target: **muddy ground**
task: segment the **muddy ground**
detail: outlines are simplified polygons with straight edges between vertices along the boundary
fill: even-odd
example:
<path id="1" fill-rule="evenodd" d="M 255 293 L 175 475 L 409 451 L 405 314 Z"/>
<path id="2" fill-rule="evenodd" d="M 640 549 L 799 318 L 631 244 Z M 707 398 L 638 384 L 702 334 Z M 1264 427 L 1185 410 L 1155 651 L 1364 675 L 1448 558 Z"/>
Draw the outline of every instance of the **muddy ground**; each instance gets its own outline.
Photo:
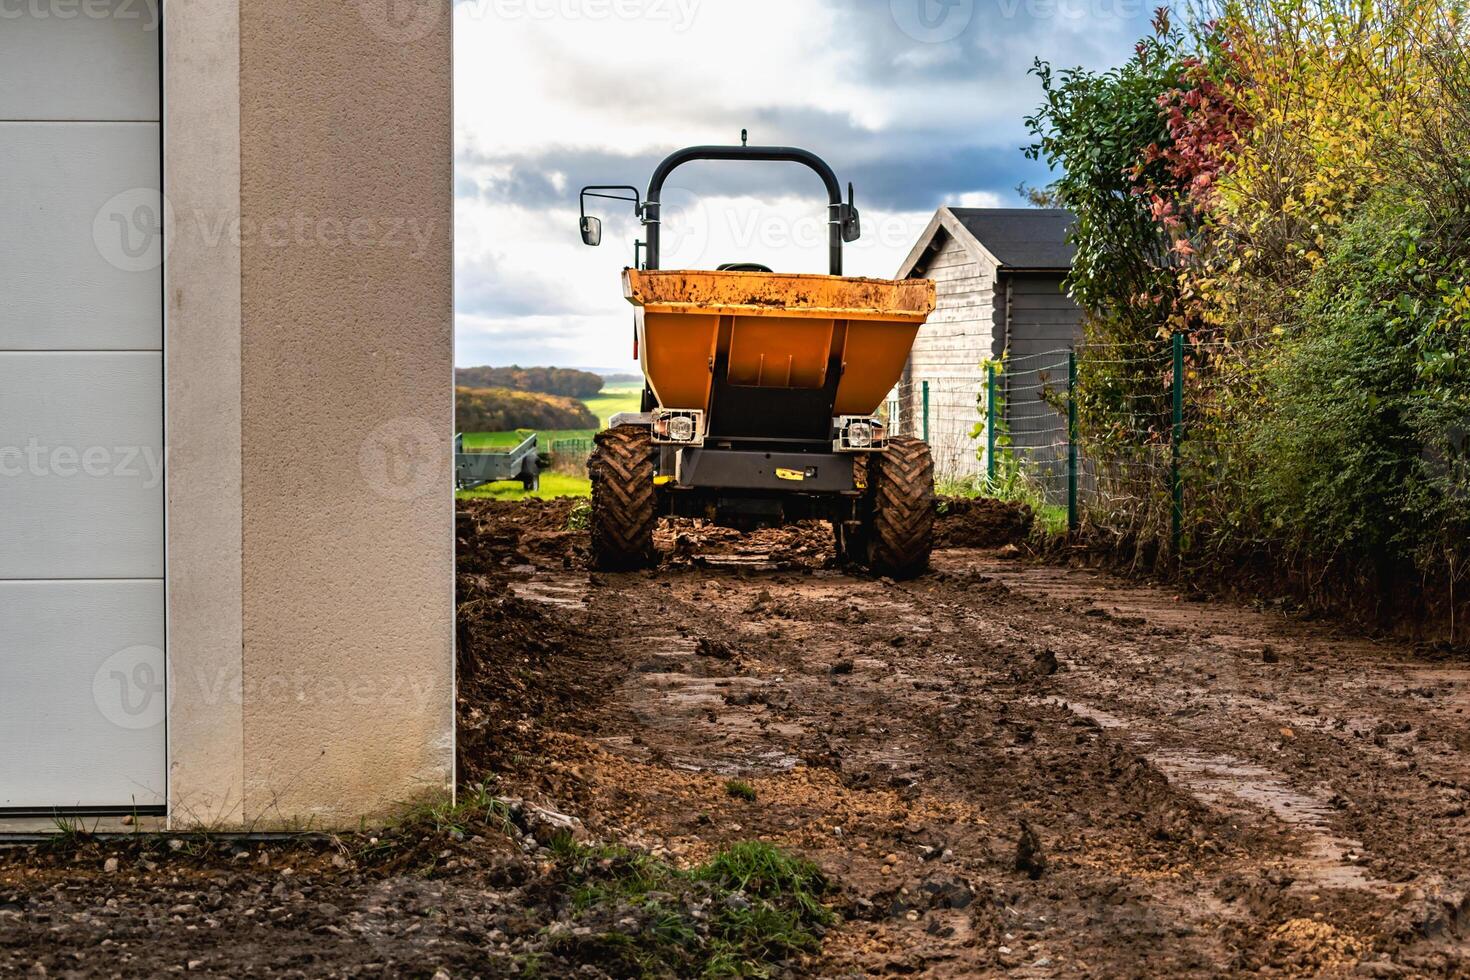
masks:
<path id="1" fill-rule="evenodd" d="M 726 845 L 760 839 L 814 862 L 828 878 L 835 919 L 813 948 L 770 956 L 772 972 L 824 976 L 1211 976 L 1228 974 L 1455 976 L 1470 974 L 1470 664 L 1449 650 L 1408 646 L 1026 559 L 1026 516 L 986 507 L 947 514 L 931 574 L 910 583 L 883 582 L 836 567 L 822 527 L 742 535 L 685 522 L 663 529 L 657 572 L 609 575 L 586 570 L 586 539 L 567 503 L 472 503 L 461 514 L 461 779 L 575 817 L 579 837 L 628 844 L 676 867 L 695 866 Z M 104 844 L 83 840 L 0 855 L 0 973 L 355 975 L 597 975 L 631 972 L 568 911 L 576 884 L 533 809 L 423 820 L 374 840 Z M 592 928 L 643 934 L 655 926 L 623 908 Z M 676 895 L 690 909 L 710 898 Z"/>

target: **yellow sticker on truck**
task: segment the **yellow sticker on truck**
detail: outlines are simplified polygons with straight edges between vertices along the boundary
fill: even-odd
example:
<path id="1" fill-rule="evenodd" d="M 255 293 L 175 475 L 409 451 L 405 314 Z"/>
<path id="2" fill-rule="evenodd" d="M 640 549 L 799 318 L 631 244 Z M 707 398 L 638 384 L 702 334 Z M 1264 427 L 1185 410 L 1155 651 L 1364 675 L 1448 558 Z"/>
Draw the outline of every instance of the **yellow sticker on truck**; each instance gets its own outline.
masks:
<path id="1" fill-rule="evenodd" d="M 804 471 L 799 469 L 781 468 L 777 468 L 776 473 L 777 479 L 802 482 L 806 479 L 806 475 Z"/>

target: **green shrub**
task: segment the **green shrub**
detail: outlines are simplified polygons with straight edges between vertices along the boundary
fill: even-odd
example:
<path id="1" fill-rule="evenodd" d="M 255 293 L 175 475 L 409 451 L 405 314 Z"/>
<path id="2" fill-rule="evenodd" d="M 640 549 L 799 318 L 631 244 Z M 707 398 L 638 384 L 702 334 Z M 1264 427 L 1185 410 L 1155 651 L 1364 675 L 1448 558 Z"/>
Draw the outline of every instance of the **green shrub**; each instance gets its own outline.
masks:
<path id="1" fill-rule="evenodd" d="M 1467 529 L 1467 467 L 1463 434 L 1470 394 L 1463 361 L 1465 326 L 1446 302 L 1465 280 L 1445 275 L 1454 268 L 1410 206 L 1386 194 L 1349 224 L 1310 283 L 1299 327 L 1280 346 L 1264 375 L 1269 409 L 1248 428 L 1254 474 L 1241 482 L 1262 528 L 1294 555 L 1322 571 L 1334 565 L 1370 569 L 1379 586 L 1412 572 L 1434 577 L 1464 561 Z"/>

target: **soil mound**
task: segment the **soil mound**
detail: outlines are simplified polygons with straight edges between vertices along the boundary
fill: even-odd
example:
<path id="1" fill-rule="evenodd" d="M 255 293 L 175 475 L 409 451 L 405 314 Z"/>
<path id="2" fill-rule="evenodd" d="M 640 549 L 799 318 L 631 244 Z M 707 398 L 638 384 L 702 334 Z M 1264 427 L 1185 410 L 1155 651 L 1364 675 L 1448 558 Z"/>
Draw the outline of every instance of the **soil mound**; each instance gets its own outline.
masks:
<path id="1" fill-rule="evenodd" d="M 995 548 L 1023 541 L 1029 534 L 1034 522 L 1034 512 L 1026 504 L 983 498 L 942 498 L 938 503 L 938 519 L 936 523 L 935 547 L 952 547 Z"/>

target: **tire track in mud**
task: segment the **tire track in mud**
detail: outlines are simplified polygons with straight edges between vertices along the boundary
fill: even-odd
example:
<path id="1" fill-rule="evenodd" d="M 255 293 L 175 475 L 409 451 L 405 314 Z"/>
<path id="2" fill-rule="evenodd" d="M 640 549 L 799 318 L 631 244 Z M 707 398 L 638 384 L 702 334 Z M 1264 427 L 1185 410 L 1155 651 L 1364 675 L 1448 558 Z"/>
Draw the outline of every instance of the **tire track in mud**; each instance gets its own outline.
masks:
<path id="1" fill-rule="evenodd" d="M 1028 568 L 981 551 L 940 551 L 932 575 L 901 585 L 840 574 L 813 560 L 743 545 L 727 550 L 685 543 L 678 559 L 651 575 L 592 576 L 544 565 L 525 592 L 585 626 L 599 705 L 576 734 L 586 745 L 590 826 L 675 856 L 695 857 L 720 843 L 758 835 L 808 853 L 841 882 L 844 919 L 812 972 L 836 976 L 884 974 L 1050 976 L 1277 972 L 1453 975 L 1462 968 L 1464 826 L 1454 817 L 1467 759 L 1452 728 L 1462 691 L 1457 671 L 1231 607 L 1187 602 L 1081 571 Z M 1015 862 L 1021 820 L 1037 834 L 1047 866 L 1034 878 Z M 735 801 L 724 790 L 731 777 L 753 785 L 758 802 Z M 1434 723 L 1452 727 L 1423 740 L 1425 701 Z"/>
<path id="2" fill-rule="evenodd" d="M 637 763 L 724 777 L 780 779 L 805 762 L 822 760 L 856 791 L 875 786 L 898 803 L 897 818 L 924 809 L 913 803 L 931 793 L 937 803 L 978 803 L 958 760 L 920 724 L 932 711 L 959 708 L 952 672 L 972 675 L 964 693 L 990 675 L 964 652 L 975 632 L 963 602 L 936 602 L 875 582 L 824 574 L 800 579 L 717 568 L 693 576 L 719 575 L 718 598 L 692 586 L 686 605 L 666 599 L 635 604 L 619 589 L 591 589 L 589 618 L 623 623 L 625 634 L 610 644 L 609 659 L 627 664 L 606 713 L 627 726 L 597 739 L 604 748 Z M 1157 901 L 1142 889 L 1129 895 L 1125 915 L 1109 905 L 1071 923 L 1023 892 L 996 896 L 983 915 L 967 914 L 958 926 L 952 910 L 909 909 L 906 894 L 958 887 L 962 895 L 1027 877 L 1014 869 L 1014 803 L 1003 791 L 978 809 L 1003 825 L 956 850 L 951 840 L 918 846 L 952 854 L 942 885 L 932 885 L 934 875 L 892 886 L 900 861 L 876 864 L 829 847 L 814 851 L 852 888 L 861 916 L 886 907 L 899 913 L 859 923 L 833 940 L 852 949 L 836 966 L 885 957 L 894 969 L 920 967 L 931 972 L 1008 968 L 1046 976 L 1090 969 L 1076 939 L 1092 930 L 1098 945 L 1135 931 L 1139 942 L 1170 947 L 1158 934 L 1195 935 L 1199 902 Z M 922 819 L 917 826 L 881 827 L 826 843 L 856 843 L 885 861 L 930 829 Z M 1116 892 L 1117 876 L 1067 861 L 1050 878 L 1074 893 Z M 1176 949 L 1162 959 L 1203 968 L 1224 952 Z M 741 830 L 790 831 L 780 813 L 741 823 Z M 709 800 L 662 800 L 677 813 Z M 711 634 L 729 651 L 707 663 Z M 998 727 L 1009 743 L 1011 729 L 1029 726 L 1011 716 Z M 961 779 L 934 780 L 936 765 L 958 771 Z M 826 732 L 811 723 L 823 714 L 839 723 Z M 884 637 L 852 636 L 871 632 L 876 623 Z M 671 591 L 687 585 L 677 573 Z M 937 941 L 929 929 L 951 934 Z M 670 621 L 686 628 L 669 632 Z"/>

